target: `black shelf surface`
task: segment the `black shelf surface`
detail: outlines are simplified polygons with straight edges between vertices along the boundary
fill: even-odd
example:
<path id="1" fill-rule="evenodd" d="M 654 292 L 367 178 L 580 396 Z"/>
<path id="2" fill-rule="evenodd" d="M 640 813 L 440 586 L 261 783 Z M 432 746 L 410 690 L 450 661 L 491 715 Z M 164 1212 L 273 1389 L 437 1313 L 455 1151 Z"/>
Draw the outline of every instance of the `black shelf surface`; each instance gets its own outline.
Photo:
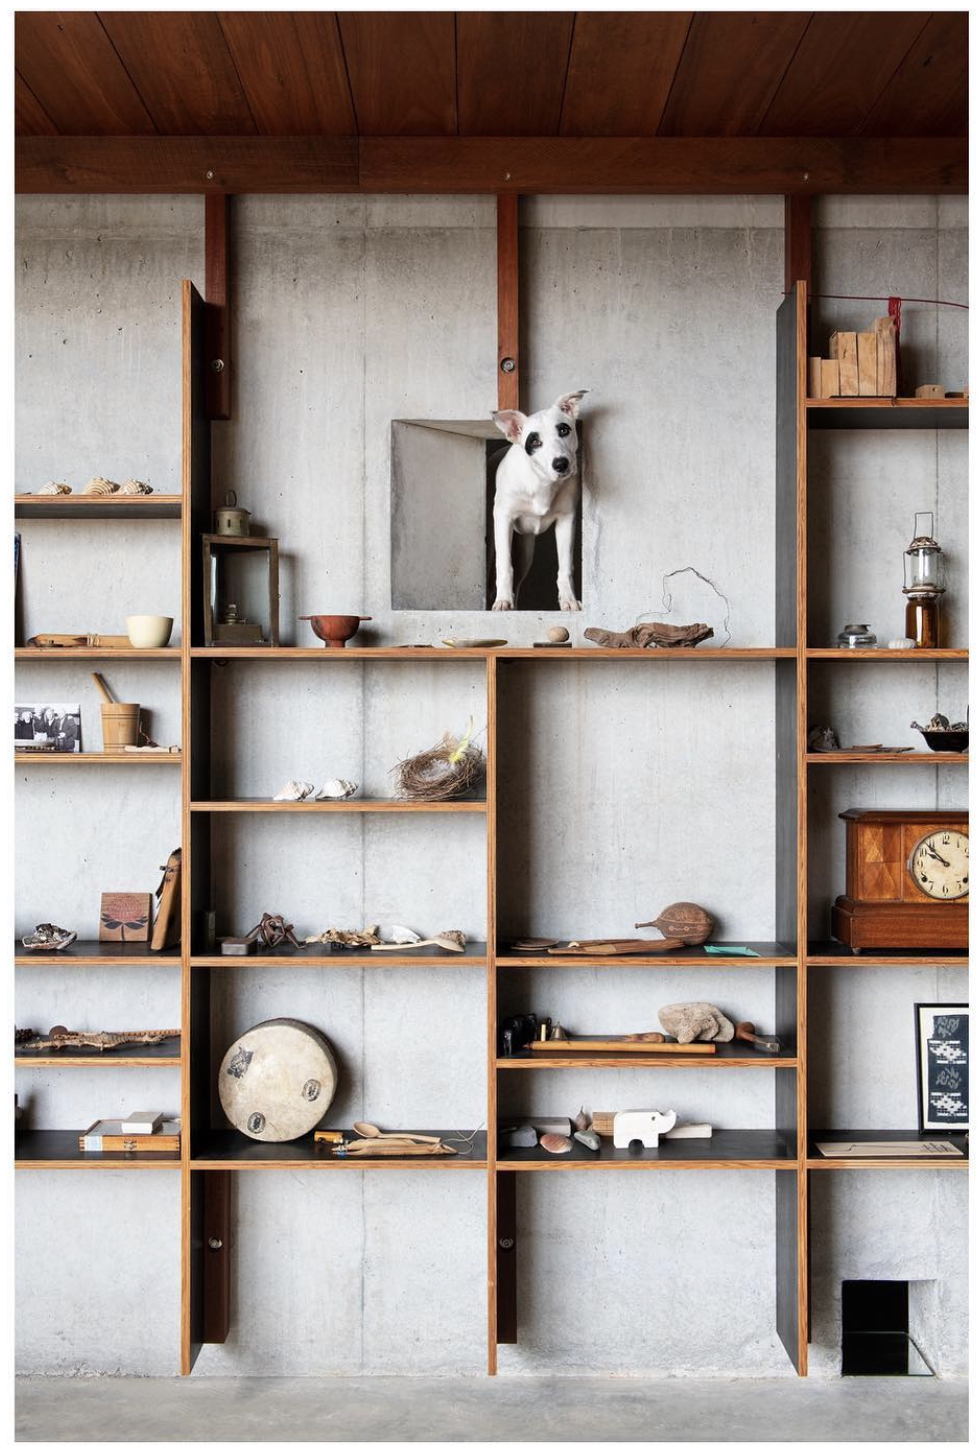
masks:
<path id="1" fill-rule="evenodd" d="M 784 1137 L 774 1130 L 716 1130 L 711 1138 L 668 1140 L 661 1137 L 658 1150 L 615 1148 L 611 1137 L 602 1137 L 598 1154 L 574 1140 L 571 1151 L 558 1155 L 551 1154 L 539 1147 L 509 1149 L 498 1145 L 497 1166 L 502 1170 L 548 1167 L 590 1167 L 671 1166 L 680 1163 L 702 1163 L 706 1166 L 727 1163 L 742 1166 L 747 1163 L 777 1162 L 786 1167 L 796 1167 L 795 1146 L 791 1148 Z"/>
<path id="2" fill-rule="evenodd" d="M 969 425 L 969 401 L 952 401 L 940 402 L 900 399 L 868 403 L 835 399 L 806 401 L 806 422 L 810 429 L 967 429 Z"/>
<path id="3" fill-rule="evenodd" d="M 814 940 L 807 945 L 807 958 L 810 963 L 831 960 L 843 967 L 865 968 L 892 963 L 898 965 L 954 965 L 967 967 L 970 952 L 965 949 L 924 948 L 906 949 L 899 948 L 867 949 L 855 954 L 848 946 L 834 940 Z"/>
<path id="4" fill-rule="evenodd" d="M 943 1157 L 935 1158 L 912 1158 L 903 1164 L 925 1167 L 966 1165 L 969 1158 L 969 1142 L 966 1134 L 944 1131 L 920 1132 L 914 1129 L 906 1130 L 845 1129 L 841 1130 L 810 1130 L 808 1134 L 808 1160 L 814 1167 L 822 1164 L 836 1166 L 845 1161 L 852 1167 L 887 1167 L 891 1164 L 887 1157 L 827 1157 L 817 1150 L 817 1142 L 900 1142 L 949 1141 L 964 1153 L 962 1158 Z M 901 1153 L 897 1152 L 896 1159 L 902 1160 Z"/>
<path id="5" fill-rule="evenodd" d="M 15 1051 L 15 1062 L 26 1066 L 34 1063 L 56 1065 L 63 1063 L 67 1066 L 79 1060 L 93 1065 L 117 1063 L 121 1061 L 159 1061 L 176 1065 L 180 1064 L 180 1038 L 177 1034 L 158 1044 L 143 1044 L 133 1043 L 116 1046 L 103 1050 L 92 1047 L 74 1046 L 58 1049 L 48 1048 L 32 1050 L 25 1046 L 16 1046 Z"/>
<path id="6" fill-rule="evenodd" d="M 475 941 L 467 944 L 462 954 L 432 946 L 421 948 L 411 945 L 374 953 L 370 948 L 342 949 L 323 944 L 302 945 L 297 949 L 289 946 L 267 949 L 257 946 L 256 952 L 244 956 L 222 955 L 218 949 L 203 950 L 192 957 L 192 964 L 224 968 L 270 967 L 291 964 L 301 968 L 326 967 L 330 968 L 397 967 L 406 963 L 438 966 L 481 967 L 485 964 L 487 948 L 486 943 Z"/>
<path id="7" fill-rule="evenodd" d="M 15 1163 L 20 1166 L 41 1169 L 47 1164 L 62 1165 L 69 1162 L 72 1167 L 180 1167 L 180 1152 L 83 1152 L 79 1150 L 78 1139 L 85 1129 L 74 1130 L 43 1131 L 39 1130 L 17 1131 L 15 1137 Z"/>
<path id="8" fill-rule="evenodd" d="M 334 1156 L 330 1144 L 314 1142 L 312 1133 L 293 1142 L 273 1143 L 255 1141 L 232 1129 L 198 1131 L 192 1132 L 192 1165 L 199 1169 L 232 1167 L 237 1169 L 303 1167 L 360 1169 L 363 1165 L 392 1169 L 421 1169 L 471 1167 L 486 1169 L 486 1132 L 479 1132 L 474 1139 L 472 1154 L 463 1154 L 464 1148 L 459 1145 L 457 1156 L 400 1158 L 394 1157 L 367 1158 Z M 467 1128 L 424 1129 L 419 1134 L 438 1135 L 448 1142 L 459 1135 L 468 1136 Z"/>
<path id="9" fill-rule="evenodd" d="M 65 496 L 19 495 L 15 497 L 15 517 L 21 519 L 50 519 L 82 521 L 89 520 L 123 519 L 131 521 L 142 520 L 180 519 L 182 503 L 181 495 L 166 494 L 137 496 L 115 494 L 104 496 L 87 496 L 80 493 Z"/>
<path id="10" fill-rule="evenodd" d="M 606 967 L 627 967 L 648 968 L 657 966 L 702 968 L 707 967 L 770 967 L 774 964 L 790 966 L 796 963 L 794 946 L 771 941 L 744 941 L 737 941 L 737 946 L 755 950 L 755 957 L 705 953 L 702 946 L 685 947 L 665 953 L 612 956 L 592 956 L 562 953 L 516 951 L 509 943 L 502 943 L 497 954 L 497 967 L 502 969 L 551 966 L 594 969 Z M 718 943 L 720 948 L 728 947 L 724 941 L 711 941 Z"/>
<path id="11" fill-rule="evenodd" d="M 18 938 L 14 940 L 14 957 L 18 964 L 54 964 L 117 963 L 121 965 L 144 965 L 148 962 L 160 965 L 180 966 L 180 945 L 157 952 L 152 951 L 148 943 L 103 942 L 96 940 L 77 940 L 66 949 L 59 951 L 34 951 L 26 949 Z"/>

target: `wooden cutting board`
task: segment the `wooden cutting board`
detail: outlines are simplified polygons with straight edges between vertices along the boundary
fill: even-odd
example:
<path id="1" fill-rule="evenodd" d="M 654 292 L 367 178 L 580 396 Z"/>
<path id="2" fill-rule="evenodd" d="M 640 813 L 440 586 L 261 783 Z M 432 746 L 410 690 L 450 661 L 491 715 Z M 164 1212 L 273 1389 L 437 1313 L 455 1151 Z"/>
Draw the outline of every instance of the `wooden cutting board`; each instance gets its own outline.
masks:
<path id="1" fill-rule="evenodd" d="M 684 1055 L 711 1055 L 716 1053 L 715 1042 L 696 1042 L 681 1044 L 672 1041 L 658 1042 L 630 1039 L 620 1036 L 593 1036 L 589 1037 L 570 1037 L 566 1040 L 533 1041 L 528 1048 L 534 1052 L 556 1055 L 583 1053 L 622 1053 Z"/>
<path id="2" fill-rule="evenodd" d="M 657 940 L 571 940 L 567 946 L 550 948 L 547 953 L 554 955 L 592 957 L 637 954 L 648 954 L 652 955 L 669 952 L 684 947 L 683 941 L 677 938 Z"/>

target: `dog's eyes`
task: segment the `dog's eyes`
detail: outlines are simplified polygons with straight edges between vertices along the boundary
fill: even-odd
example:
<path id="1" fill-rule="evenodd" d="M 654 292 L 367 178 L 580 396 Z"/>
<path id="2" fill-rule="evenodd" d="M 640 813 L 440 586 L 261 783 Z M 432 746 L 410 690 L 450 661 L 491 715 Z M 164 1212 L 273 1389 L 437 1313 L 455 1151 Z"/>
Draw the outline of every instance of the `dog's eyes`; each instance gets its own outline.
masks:
<path id="1" fill-rule="evenodd" d="M 570 434 L 570 425 L 563 423 L 559 423 L 557 426 L 557 433 L 559 436 L 564 438 Z"/>
<path id="2" fill-rule="evenodd" d="M 531 433 L 525 442 L 525 450 L 530 455 L 541 447 L 542 442 L 539 434 L 535 433 Z"/>

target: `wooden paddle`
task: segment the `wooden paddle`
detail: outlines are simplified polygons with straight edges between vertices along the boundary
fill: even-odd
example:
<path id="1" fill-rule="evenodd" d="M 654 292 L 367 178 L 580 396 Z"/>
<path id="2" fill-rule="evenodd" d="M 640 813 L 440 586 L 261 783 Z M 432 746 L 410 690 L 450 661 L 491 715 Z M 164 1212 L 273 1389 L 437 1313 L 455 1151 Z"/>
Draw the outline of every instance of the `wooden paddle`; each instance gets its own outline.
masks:
<path id="1" fill-rule="evenodd" d="M 660 954 L 684 947 L 682 939 L 642 940 L 610 940 L 570 940 L 565 947 L 549 948 L 548 953 L 552 955 L 592 957 L 622 955 Z"/>
<path id="2" fill-rule="evenodd" d="M 660 1053 L 670 1055 L 709 1055 L 717 1053 L 715 1042 L 695 1042 L 684 1044 L 666 1040 L 661 1036 L 658 1041 L 634 1036 L 596 1036 L 592 1037 L 575 1037 L 564 1040 L 532 1041 L 527 1048 L 535 1052 L 555 1055 L 597 1052 L 634 1053 Z"/>

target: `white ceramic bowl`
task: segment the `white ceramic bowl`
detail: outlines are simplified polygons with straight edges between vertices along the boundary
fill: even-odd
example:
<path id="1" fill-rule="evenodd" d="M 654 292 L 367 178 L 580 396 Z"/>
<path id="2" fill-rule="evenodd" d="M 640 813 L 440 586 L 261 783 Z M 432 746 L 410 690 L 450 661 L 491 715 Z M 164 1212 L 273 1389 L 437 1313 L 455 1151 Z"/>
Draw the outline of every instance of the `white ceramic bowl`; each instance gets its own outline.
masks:
<path id="1" fill-rule="evenodd" d="M 144 648 L 148 649 L 165 647 L 169 642 L 174 622 L 173 618 L 153 615 L 136 615 L 126 617 L 126 626 L 131 645 L 135 648 Z"/>

